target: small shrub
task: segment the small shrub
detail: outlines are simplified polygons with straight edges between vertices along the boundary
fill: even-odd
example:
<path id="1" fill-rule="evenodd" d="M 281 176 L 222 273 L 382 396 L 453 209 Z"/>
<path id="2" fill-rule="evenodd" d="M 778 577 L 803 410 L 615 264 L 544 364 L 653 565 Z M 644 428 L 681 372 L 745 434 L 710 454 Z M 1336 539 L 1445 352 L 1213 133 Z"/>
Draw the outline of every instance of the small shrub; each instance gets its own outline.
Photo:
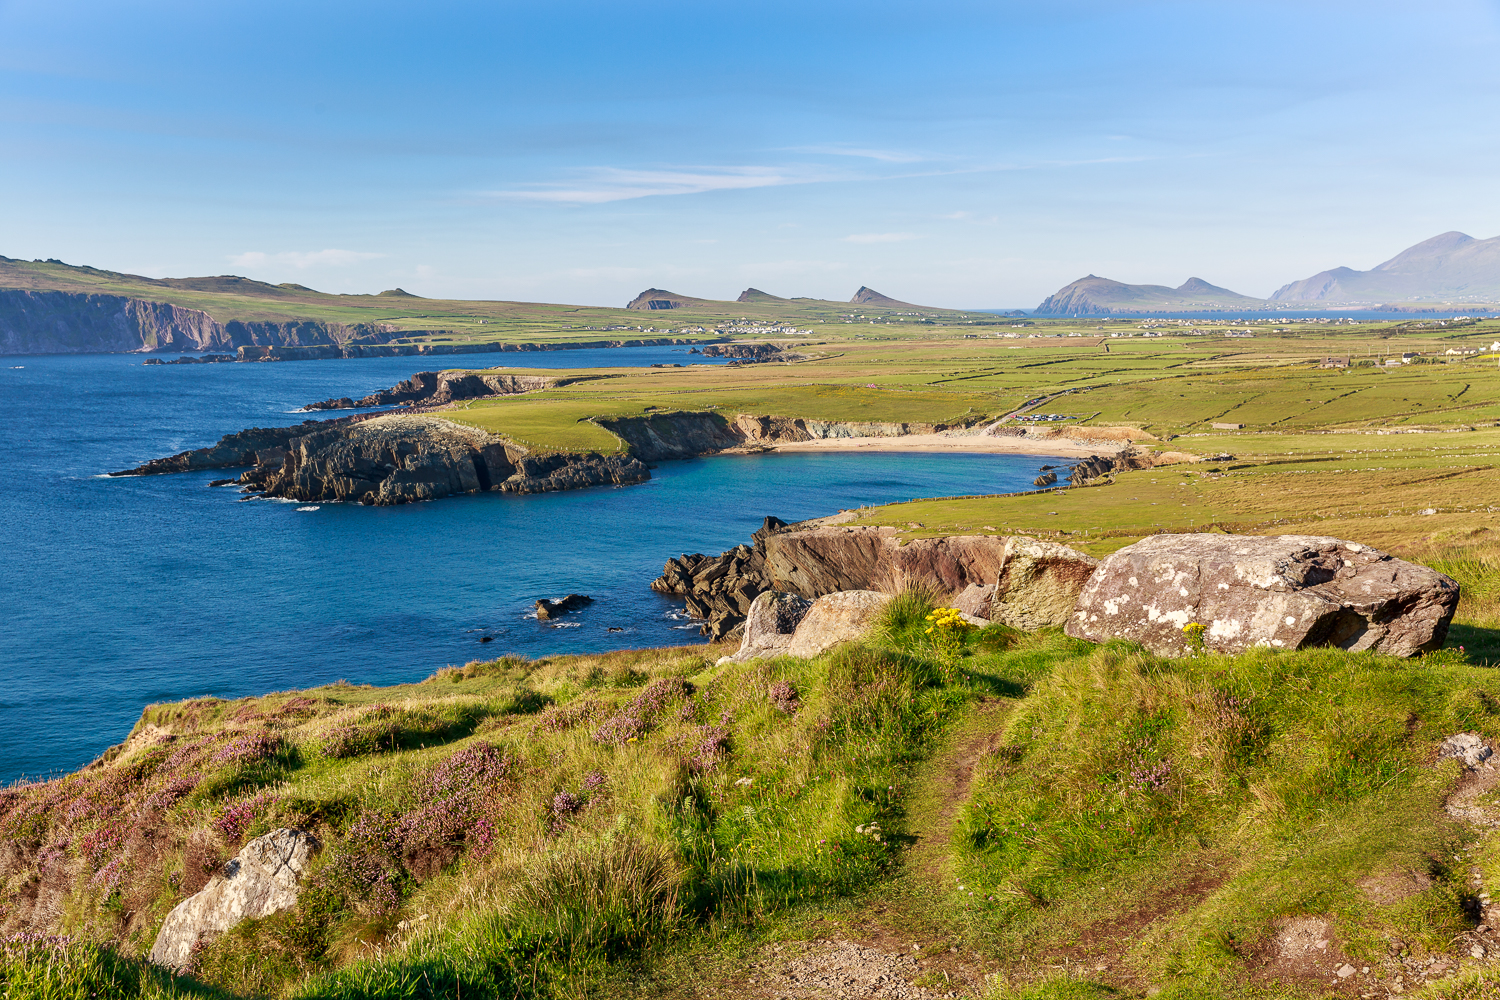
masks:
<path id="1" fill-rule="evenodd" d="M 776 709 L 788 715 L 795 715 L 801 706 L 795 687 L 788 680 L 780 680 L 771 686 L 768 693 L 769 698 Z"/>

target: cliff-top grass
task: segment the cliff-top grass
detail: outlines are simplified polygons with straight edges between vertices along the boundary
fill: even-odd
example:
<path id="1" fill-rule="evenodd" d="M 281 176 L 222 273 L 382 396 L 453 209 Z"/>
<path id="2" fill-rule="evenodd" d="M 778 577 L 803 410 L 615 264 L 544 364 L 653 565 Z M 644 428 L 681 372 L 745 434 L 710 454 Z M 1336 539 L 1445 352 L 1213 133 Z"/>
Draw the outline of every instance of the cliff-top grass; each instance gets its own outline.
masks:
<path id="1" fill-rule="evenodd" d="M 930 596 L 911 592 L 894 600 L 869 638 L 816 657 L 718 665 L 702 646 L 527 661 L 508 657 L 443 670 L 422 683 L 380 689 L 348 684 L 230 701 L 203 699 L 148 707 L 128 741 L 76 775 L 7 790 L 0 802 L 6 885 L 0 916 L 7 931 L 47 928 L 65 938 L 12 938 L 0 947 L 0 982 L 7 997 L 636 997 L 814 995 L 808 968 L 836 937 L 911 956 L 901 982 L 989 997 L 1305 997 L 1325 994 L 1345 962 L 1355 968 L 1355 992 L 1440 997 L 1488 995 L 1474 900 L 1500 876 L 1500 843 L 1484 824 L 1459 821 L 1443 811 L 1461 770 L 1435 753 L 1444 737 L 1462 730 L 1500 739 L 1500 692 L 1493 673 L 1452 650 L 1415 660 L 1324 650 L 1163 659 L 1121 642 L 1095 646 L 1048 630 L 1027 634 L 994 626 L 943 646 L 928 641 Z M 173 977 L 142 962 L 166 914 L 251 838 L 281 825 L 310 830 L 322 843 L 292 911 L 242 923 L 197 952 L 188 976 Z M 1292 928 L 1325 941 L 1312 962 L 1282 944 Z"/>

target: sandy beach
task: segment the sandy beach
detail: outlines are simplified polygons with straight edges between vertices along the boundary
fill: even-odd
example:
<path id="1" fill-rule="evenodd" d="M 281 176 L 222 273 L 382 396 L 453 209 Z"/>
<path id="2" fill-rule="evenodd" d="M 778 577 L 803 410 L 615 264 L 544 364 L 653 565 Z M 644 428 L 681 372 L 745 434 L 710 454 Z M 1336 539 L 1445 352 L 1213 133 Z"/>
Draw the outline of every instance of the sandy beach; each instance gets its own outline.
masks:
<path id="1" fill-rule="evenodd" d="M 1075 434 L 1066 434 L 1048 429 L 1026 434 L 992 434 L 969 432 L 953 432 L 873 437 L 833 437 L 801 442 L 791 442 L 774 445 L 772 450 L 792 452 L 848 451 L 895 452 L 940 452 L 1010 454 L 1083 458 L 1092 455 L 1113 455 L 1129 447 L 1134 441 L 1155 442 L 1156 437 L 1130 428 L 1077 428 Z"/>

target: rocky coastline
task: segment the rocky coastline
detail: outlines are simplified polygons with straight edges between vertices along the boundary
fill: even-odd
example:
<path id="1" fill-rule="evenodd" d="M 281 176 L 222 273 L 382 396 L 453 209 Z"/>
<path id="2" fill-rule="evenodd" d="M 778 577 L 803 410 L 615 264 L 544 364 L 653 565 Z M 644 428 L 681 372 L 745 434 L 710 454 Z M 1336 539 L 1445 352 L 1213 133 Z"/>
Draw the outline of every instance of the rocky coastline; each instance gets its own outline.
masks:
<path id="1" fill-rule="evenodd" d="M 712 412 L 656 413 L 640 417 L 596 418 L 595 423 L 619 437 L 626 447 L 623 454 L 557 452 L 540 454 L 516 442 L 447 420 L 429 410 L 453 401 L 533 391 L 557 383 L 547 377 L 466 372 L 423 372 L 391 388 L 356 401 L 344 397 L 309 406 L 310 410 L 399 404 L 409 408 L 405 413 L 366 413 L 277 428 L 253 428 L 227 435 L 214 445 L 158 459 L 110 476 L 150 475 L 216 469 L 246 469 L 237 479 L 216 481 L 260 496 L 312 502 L 350 501 L 379 506 L 485 491 L 532 493 L 647 481 L 651 463 L 726 453 L 764 451 L 780 444 L 854 437 L 897 437 L 955 429 L 948 425 L 869 422 L 834 422 L 741 413 L 731 418 Z M 1068 482 L 1081 486 L 1117 469 L 1150 467 L 1151 457 L 1127 451 L 1112 457 L 1092 456 L 1074 466 Z M 719 617 L 733 616 L 726 606 Z"/>
<path id="2" fill-rule="evenodd" d="M 454 402 L 498 395 L 513 395 L 567 384 L 570 379 L 464 371 L 444 371 L 440 372 L 420 372 L 388 389 L 369 394 L 357 400 L 343 397 L 308 404 L 302 408 L 309 411 L 365 408 L 400 405 L 413 406 L 439 406 Z"/>
<path id="3" fill-rule="evenodd" d="M 433 356 L 643 346 L 708 345 L 723 343 L 724 338 L 649 338 L 548 343 L 394 343 L 398 341 L 453 335 L 448 330 L 399 330 L 390 323 L 343 323 L 315 320 L 220 320 L 202 310 L 120 295 L 8 288 L 0 290 L 0 354 L 165 353 L 233 352 L 235 362 L 253 362 L 405 356 Z"/>
<path id="4" fill-rule="evenodd" d="M 365 414 L 324 421 L 308 421 L 290 428 L 253 429 L 228 435 L 215 445 L 156 460 L 111 476 L 147 475 L 250 466 L 238 479 L 227 482 L 257 496 L 312 502 L 356 502 L 367 505 L 391 505 L 477 492 L 537 493 L 604 485 L 623 485 L 649 480 L 648 467 L 633 456 L 590 453 L 533 454 L 520 445 L 470 427 L 423 415 Z"/>

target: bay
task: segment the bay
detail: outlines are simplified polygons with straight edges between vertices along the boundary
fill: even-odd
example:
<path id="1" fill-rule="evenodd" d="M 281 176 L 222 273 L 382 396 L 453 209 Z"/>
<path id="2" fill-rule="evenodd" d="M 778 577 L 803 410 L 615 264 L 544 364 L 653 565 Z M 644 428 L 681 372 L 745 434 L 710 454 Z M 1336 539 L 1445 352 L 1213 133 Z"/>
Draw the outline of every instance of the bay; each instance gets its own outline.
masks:
<path id="1" fill-rule="evenodd" d="M 421 371 L 426 359 L 398 358 L 258 364 L 142 366 L 138 355 L 0 358 L 0 538 L 0 782 L 73 770 L 125 736 L 148 703 L 208 695 L 230 698 L 332 682 L 387 684 L 419 680 L 441 667 L 510 652 L 535 656 L 703 642 L 676 602 L 648 590 L 666 558 L 683 552 L 716 553 L 744 541 L 769 513 L 791 521 L 894 500 L 1025 489 L 1045 459 L 1036 456 L 830 453 L 720 457 L 660 464 L 647 484 L 526 496 L 483 494 L 395 507 L 241 502 L 236 490 L 205 488 L 220 472 L 109 479 L 101 474 L 211 442 L 243 427 L 296 424 L 301 404 L 335 396 L 360 396 Z M 681 348 L 627 348 L 505 355 L 508 366 L 557 368 L 685 362 Z M 556 628 L 530 617 L 536 598 L 588 593 L 596 603 Z"/>

